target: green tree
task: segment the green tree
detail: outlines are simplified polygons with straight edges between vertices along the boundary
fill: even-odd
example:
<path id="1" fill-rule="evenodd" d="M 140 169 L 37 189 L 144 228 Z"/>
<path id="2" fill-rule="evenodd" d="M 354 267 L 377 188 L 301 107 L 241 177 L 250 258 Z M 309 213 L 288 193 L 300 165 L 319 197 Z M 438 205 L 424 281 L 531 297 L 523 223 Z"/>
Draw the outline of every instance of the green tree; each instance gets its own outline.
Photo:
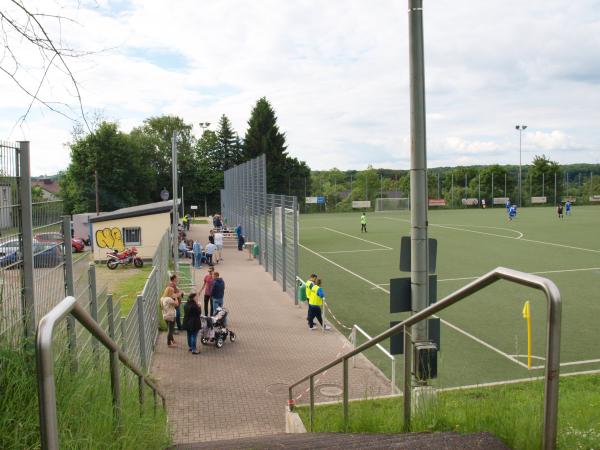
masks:
<path id="1" fill-rule="evenodd" d="M 36 203 L 43 202 L 44 200 L 43 192 L 41 187 L 39 186 L 32 186 L 31 189 L 32 203 Z"/>
<path id="2" fill-rule="evenodd" d="M 132 144 L 129 136 L 119 131 L 117 123 L 101 122 L 92 133 L 85 135 L 79 135 L 71 146 L 71 162 L 66 172 L 62 174 L 59 181 L 66 210 L 72 213 L 95 211 L 95 175 L 97 171 L 99 186 L 99 206 L 102 211 L 108 211 L 136 204 L 148 194 L 145 177 L 148 173 L 144 166 L 148 163 L 144 159 L 137 146 Z"/>
<path id="3" fill-rule="evenodd" d="M 530 170 L 532 186 L 531 187 L 531 191 L 534 196 L 543 194 L 547 196 L 554 191 L 554 179 L 556 174 L 558 186 L 558 180 L 561 180 L 561 172 L 559 164 L 557 162 L 549 160 L 545 155 L 536 155 L 533 160 Z M 561 190 L 557 185 L 557 196 L 561 196 Z M 528 176 L 523 175 L 523 183 L 527 178 L 527 184 L 529 184 Z M 525 192 L 529 192 L 527 189 Z"/>
<path id="4" fill-rule="evenodd" d="M 285 172 L 287 156 L 285 134 L 279 131 L 275 111 L 265 97 L 261 97 L 253 108 L 244 140 L 244 159 L 247 160 L 257 157 L 262 154 L 266 154 L 267 176 L 267 192 L 278 194 L 284 193 L 288 191 L 288 178 Z M 292 180 L 293 183 L 300 180 Z"/>
<path id="5" fill-rule="evenodd" d="M 216 152 L 210 156 L 217 161 L 216 167 L 217 167 L 221 170 L 226 170 L 239 164 L 244 161 L 244 155 L 240 140 L 236 133 L 232 128 L 231 123 L 227 116 L 223 114 L 220 119 L 219 124 L 219 128 L 217 132 L 217 141 Z"/>

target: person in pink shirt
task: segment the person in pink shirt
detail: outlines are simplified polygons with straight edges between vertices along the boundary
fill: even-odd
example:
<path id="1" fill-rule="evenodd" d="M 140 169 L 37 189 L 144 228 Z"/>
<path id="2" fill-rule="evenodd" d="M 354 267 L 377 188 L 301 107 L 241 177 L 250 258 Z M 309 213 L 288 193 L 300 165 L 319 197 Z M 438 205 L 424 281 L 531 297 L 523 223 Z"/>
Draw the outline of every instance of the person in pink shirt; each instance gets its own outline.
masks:
<path id="1" fill-rule="evenodd" d="M 209 266 L 208 271 L 203 280 L 203 284 L 199 292 L 202 292 L 204 289 L 204 314 L 212 316 L 213 314 L 213 310 L 211 298 L 212 293 L 213 277 L 214 267 Z M 209 303 L 210 305 L 210 315 L 209 312 Z"/>

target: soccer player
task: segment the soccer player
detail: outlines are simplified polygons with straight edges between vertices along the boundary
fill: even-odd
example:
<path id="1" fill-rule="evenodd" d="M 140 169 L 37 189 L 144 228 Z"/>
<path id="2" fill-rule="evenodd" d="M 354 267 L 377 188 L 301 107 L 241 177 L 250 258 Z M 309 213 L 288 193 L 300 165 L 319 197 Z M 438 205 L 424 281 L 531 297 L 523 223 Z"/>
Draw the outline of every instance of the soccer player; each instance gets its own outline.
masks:
<path id="1" fill-rule="evenodd" d="M 361 223 L 361 233 L 364 232 L 366 233 L 367 231 L 367 224 L 366 213 L 363 212 L 360 219 Z"/>
<path id="2" fill-rule="evenodd" d="M 569 200 L 567 200 L 565 204 L 565 211 L 567 216 L 571 215 L 570 214 L 571 208 L 571 204 Z"/>
<path id="3" fill-rule="evenodd" d="M 507 197 L 505 205 L 507 213 L 508 215 L 511 206 L 510 203 L 510 201 Z"/>
<path id="4" fill-rule="evenodd" d="M 562 203 L 559 203 L 557 207 L 557 211 L 558 217 L 559 219 L 563 218 L 563 207 Z"/>
<path id="5" fill-rule="evenodd" d="M 508 220 L 511 221 L 516 217 L 517 211 L 516 205 L 513 205 L 509 208 L 508 213 Z"/>

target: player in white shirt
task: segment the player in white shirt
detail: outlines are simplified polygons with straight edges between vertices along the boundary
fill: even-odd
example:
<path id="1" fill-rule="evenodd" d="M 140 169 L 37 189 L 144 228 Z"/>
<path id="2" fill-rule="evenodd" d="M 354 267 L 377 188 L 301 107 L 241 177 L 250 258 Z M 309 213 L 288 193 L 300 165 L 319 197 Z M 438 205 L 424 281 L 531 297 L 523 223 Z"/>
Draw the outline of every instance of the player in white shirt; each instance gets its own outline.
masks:
<path id="1" fill-rule="evenodd" d="M 224 236 L 222 232 L 221 231 L 217 231 L 214 236 L 215 238 L 215 244 L 217 248 L 216 262 L 222 261 L 222 253 L 224 242 Z"/>

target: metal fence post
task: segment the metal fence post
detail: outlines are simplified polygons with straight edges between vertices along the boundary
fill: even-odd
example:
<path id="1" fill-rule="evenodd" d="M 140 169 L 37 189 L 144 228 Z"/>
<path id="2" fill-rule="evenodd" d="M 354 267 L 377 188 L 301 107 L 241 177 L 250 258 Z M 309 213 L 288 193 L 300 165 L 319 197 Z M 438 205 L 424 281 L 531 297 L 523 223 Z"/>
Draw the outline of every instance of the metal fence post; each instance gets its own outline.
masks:
<path id="1" fill-rule="evenodd" d="M 21 283 L 22 291 L 22 315 L 25 337 L 34 339 L 36 331 L 35 304 L 34 277 L 33 227 L 32 210 L 31 184 L 30 163 L 30 150 L 28 141 L 21 141 L 19 144 L 19 189 L 20 205 L 19 205 L 21 229 L 22 279 Z"/>
<path id="2" fill-rule="evenodd" d="M 272 269 L 273 281 L 277 281 L 277 266 L 276 268 L 277 260 L 277 256 L 276 233 L 276 223 L 275 204 L 275 200 L 276 196 L 273 194 L 270 196 L 272 200 L 271 218 L 272 232 L 272 250 L 273 248 L 272 254 L 273 258 L 272 259 Z"/>
<path id="3" fill-rule="evenodd" d="M 348 410 L 349 396 L 349 377 L 348 362 L 347 358 L 343 360 L 343 409 L 344 431 L 346 432 L 348 428 L 349 422 L 348 424 L 349 418 Z"/>
<path id="4" fill-rule="evenodd" d="M 286 197 L 283 195 L 281 195 L 281 222 L 282 236 L 281 240 L 282 254 L 281 259 L 282 257 L 282 288 L 285 293 L 287 290 L 287 253 L 286 249 L 287 243 L 286 232 L 285 213 Z"/>
<path id="5" fill-rule="evenodd" d="M 146 355 L 145 334 L 144 314 L 143 307 L 143 297 L 140 295 L 138 295 L 136 301 L 139 335 L 139 346 L 141 366 L 145 372 L 147 369 Z"/>
<path id="6" fill-rule="evenodd" d="M 110 351 L 109 362 L 110 362 L 111 384 L 113 408 L 113 413 L 115 425 L 115 429 L 118 431 L 121 425 L 121 411 L 120 388 L 120 377 L 118 351 Z M 111 293 L 107 297 L 108 330 L 110 338 L 114 341 L 115 339 L 115 320 L 113 308 L 113 297 Z"/>
<path id="7" fill-rule="evenodd" d="M 264 262 L 265 272 L 268 272 L 269 262 L 270 261 L 269 254 L 268 226 L 268 217 L 269 203 L 269 199 L 268 195 L 264 195 L 264 202 L 265 205 L 263 217 L 264 215 L 264 252 L 265 258 Z"/>
<path id="8" fill-rule="evenodd" d="M 299 235 L 299 230 L 298 225 L 299 215 L 297 197 L 293 197 L 293 234 L 294 232 L 293 241 L 294 265 L 294 281 L 299 274 L 299 261 L 298 257 Z M 295 293 L 294 297 L 295 301 L 295 305 L 298 305 L 298 284 L 294 282 L 295 288 Z"/>
<path id="9" fill-rule="evenodd" d="M 63 240 L 64 267 L 65 287 L 65 292 L 66 296 L 71 296 L 75 297 L 73 265 L 72 252 L 72 248 L 70 244 L 71 226 L 70 216 L 63 216 L 62 228 Z M 70 315 L 66 318 L 67 324 L 68 345 L 71 363 L 71 371 L 75 373 L 78 369 L 77 353 L 76 349 L 77 345 L 75 323 L 74 318 Z"/>
<path id="10" fill-rule="evenodd" d="M 94 321 L 98 323 L 98 310 L 97 299 L 96 280 L 95 263 L 89 263 L 88 272 L 88 283 L 89 294 L 90 304 L 89 302 L 90 313 Z M 98 341 L 94 338 L 92 341 L 92 346 L 93 352 L 97 361 L 99 345 Z"/>
<path id="11" fill-rule="evenodd" d="M 124 316 L 119 318 L 119 323 L 121 335 L 121 347 L 123 352 L 127 354 L 127 344 L 126 333 L 125 320 Z"/>

